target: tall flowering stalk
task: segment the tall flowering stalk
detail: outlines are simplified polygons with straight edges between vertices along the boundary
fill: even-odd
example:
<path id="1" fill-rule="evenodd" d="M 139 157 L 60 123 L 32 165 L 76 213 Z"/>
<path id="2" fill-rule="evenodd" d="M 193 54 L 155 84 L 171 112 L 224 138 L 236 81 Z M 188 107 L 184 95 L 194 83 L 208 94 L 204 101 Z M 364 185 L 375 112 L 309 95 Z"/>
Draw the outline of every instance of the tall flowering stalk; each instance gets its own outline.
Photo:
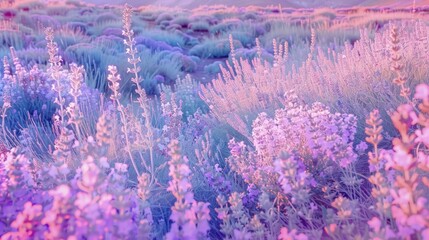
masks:
<path id="1" fill-rule="evenodd" d="M 107 112 L 105 112 L 101 114 L 101 115 L 98 119 L 96 127 L 96 140 L 100 148 L 100 152 L 105 155 L 108 156 L 112 153 L 115 144 L 113 144 L 114 140 L 114 136 L 115 130 L 113 126 L 113 123 L 111 113 Z"/>
<path id="2" fill-rule="evenodd" d="M 16 51 L 14 47 L 10 47 L 10 51 L 13 63 L 15 68 L 16 76 L 16 81 L 20 84 L 22 84 L 23 76 L 25 73 L 25 69 L 20 62 L 19 58 L 17 56 Z"/>
<path id="3" fill-rule="evenodd" d="M 79 98 L 82 94 L 81 88 L 83 81 L 83 75 L 84 71 L 83 66 L 78 66 L 75 64 L 70 64 L 71 76 L 71 83 L 70 94 L 73 98 L 73 101 L 68 105 L 67 110 L 69 117 L 68 124 L 74 125 L 76 133 L 78 140 L 82 140 L 82 136 L 80 125 L 82 121 L 82 114 L 80 110 L 79 103 Z"/>
<path id="4" fill-rule="evenodd" d="M 415 98 L 418 103 L 416 112 L 414 107 L 408 104 L 401 105 L 397 109 L 391 116 L 392 121 L 395 127 L 400 133 L 400 137 L 393 140 L 394 150 L 393 154 L 389 157 L 385 167 L 396 171 L 394 188 L 390 190 L 390 194 L 393 199 L 391 208 L 392 214 L 398 229 L 398 235 L 404 237 L 421 237 L 424 239 L 429 237 L 429 208 L 427 204 L 429 199 L 425 193 L 429 190 L 429 183 L 426 175 L 429 170 L 429 156 L 428 152 L 429 146 L 429 86 L 425 84 L 421 84 L 416 87 L 416 91 Z"/>
<path id="5" fill-rule="evenodd" d="M 378 214 L 367 222 L 371 229 L 369 236 L 373 239 L 386 238 L 397 236 L 407 239 L 424 239 L 429 238 L 429 209 L 427 205 L 428 198 L 425 193 L 429 190 L 429 182 L 426 175 L 429 170 L 428 164 L 429 134 L 429 85 L 421 84 L 416 87 L 415 101 L 416 107 L 410 103 L 401 105 L 391 116 L 392 123 L 401 135 L 393 140 L 393 151 L 379 151 L 378 145 L 381 140 L 381 122 L 377 111 L 373 111 L 367 121 L 369 126 L 365 129 L 368 135 L 367 141 L 374 145 L 374 152 L 369 154 L 370 170 L 375 173 L 368 179 L 373 185 L 372 194 L 376 202 L 375 208 Z"/>
<path id="6" fill-rule="evenodd" d="M 1 108 L 2 127 L 3 139 L 4 143 L 7 143 L 7 139 L 6 122 L 7 113 L 8 109 L 10 109 L 12 105 L 11 105 L 10 86 L 7 80 L 5 86 L 3 86 L 3 104 Z M 7 64 L 7 60 L 5 59 L 4 63 L 5 71 L 3 79 L 7 78 L 7 71 L 9 70 L 5 70 L 8 68 Z"/>
<path id="7" fill-rule="evenodd" d="M 378 238 L 385 238 L 393 233 L 386 220 L 391 220 L 391 201 L 389 200 L 390 192 L 389 194 L 390 185 L 388 180 L 385 175 L 389 172 L 384 171 L 386 160 L 385 162 L 386 151 L 382 149 L 379 149 L 379 145 L 383 138 L 381 134 L 382 130 L 382 122 L 378 110 L 373 110 L 370 114 L 369 118 L 367 118 L 366 122 L 368 126 L 365 128 L 365 132 L 368 136 L 366 139 L 367 142 L 373 145 L 373 151 L 368 153 L 370 170 L 372 174 L 368 179 L 373 186 L 371 194 L 375 200 L 375 209 L 379 215 L 372 218 L 368 223 L 368 224 L 372 230 L 370 233 L 370 237 L 374 239 Z"/>
<path id="8" fill-rule="evenodd" d="M 123 28 L 122 35 L 126 38 L 123 43 L 127 46 L 126 51 L 126 53 L 130 56 L 127 61 L 128 61 L 128 63 L 132 65 L 132 68 L 127 68 L 127 72 L 131 73 L 135 76 L 131 79 L 133 81 L 132 82 L 136 84 L 137 89 L 140 90 L 141 88 L 140 83 L 142 79 L 140 78 L 138 74 L 141 70 L 141 69 L 137 64 L 141 62 L 141 61 L 140 57 L 137 57 L 137 53 L 138 53 L 135 47 L 136 42 L 134 38 L 134 32 L 131 27 L 132 8 L 127 5 L 126 4 L 122 12 L 123 16 Z"/>
<path id="9" fill-rule="evenodd" d="M 57 94 L 57 96 L 54 101 L 59 107 L 58 114 L 55 118 L 56 123 L 59 131 L 59 136 L 55 142 L 55 150 L 53 154 L 57 161 L 56 165 L 60 162 L 69 164 L 69 165 L 73 163 L 71 158 L 72 154 L 72 149 L 75 145 L 75 135 L 71 130 L 67 128 L 68 124 L 66 119 L 67 113 L 65 106 L 66 102 L 65 95 L 65 84 L 61 81 L 63 81 L 62 64 L 62 57 L 58 53 L 58 48 L 57 44 L 54 40 L 54 30 L 49 27 L 45 29 L 45 32 L 49 57 L 49 65 L 48 72 L 54 81 L 52 88 Z"/>
<path id="10" fill-rule="evenodd" d="M 52 88 L 57 93 L 57 97 L 55 98 L 55 102 L 60 108 L 58 112 L 60 118 L 61 128 L 66 126 L 65 116 L 66 118 L 66 112 L 64 108 L 65 104 L 64 91 L 64 86 L 62 82 L 61 74 L 62 68 L 61 61 L 62 63 L 62 57 L 58 53 L 58 48 L 57 44 L 54 40 L 54 30 L 49 27 L 45 29 L 45 33 L 46 37 L 45 38 L 47 42 L 47 46 L 49 57 L 49 67 L 48 71 L 55 82 Z"/>
<path id="11" fill-rule="evenodd" d="M 287 40 L 286 42 L 285 40 L 284 44 L 279 44 L 276 39 L 273 39 L 273 44 L 274 58 L 274 62 L 273 67 L 278 68 L 282 69 L 280 70 L 284 70 L 284 68 L 283 67 L 286 62 L 288 58 L 288 54 L 289 48 Z"/>
<path id="12" fill-rule="evenodd" d="M 141 86 L 142 78 L 138 75 L 142 68 L 138 65 L 141 61 L 140 57 L 137 56 L 138 52 L 135 46 L 136 42 L 134 38 L 134 32 L 131 27 L 132 21 L 132 8 L 126 4 L 122 12 L 123 18 L 123 29 L 122 34 L 125 38 L 124 43 L 126 46 L 126 53 L 130 56 L 127 60 L 131 67 L 132 68 L 127 68 L 127 72 L 133 74 L 131 80 L 136 86 L 136 92 L 139 96 L 137 100 L 142 111 L 142 116 L 144 120 L 145 130 L 145 136 L 143 136 L 142 132 L 138 130 L 138 135 L 142 140 L 148 144 L 149 152 L 149 157 L 150 165 L 147 170 L 151 172 L 151 185 L 155 180 L 154 175 L 155 170 L 154 155 L 153 148 L 154 150 L 154 133 L 153 128 L 151 124 L 151 118 L 150 114 L 149 101 L 147 95 L 145 91 Z M 142 155 L 140 153 L 144 165 L 147 165 L 144 160 Z"/>
<path id="13" fill-rule="evenodd" d="M 3 91 L 2 95 L 3 99 L 3 104 L 1 107 L 1 113 L 2 123 L 1 128 L 2 126 L 3 142 L 6 145 L 8 141 L 6 127 L 6 123 L 7 111 L 12 107 L 11 90 L 11 84 L 13 84 L 13 77 L 10 70 L 10 66 L 8 60 L 9 59 L 5 56 L 3 59 L 3 64 L 4 70 L 2 80 L 4 85 L 3 86 Z"/>
<path id="14" fill-rule="evenodd" d="M 396 76 L 393 82 L 400 87 L 400 95 L 410 101 L 410 90 L 409 88 L 405 86 L 406 80 L 406 76 L 404 73 L 403 57 L 401 54 L 401 47 L 399 35 L 399 31 L 397 26 L 392 26 L 390 30 L 390 50 L 389 48 L 391 55 L 390 59 L 391 61 L 391 68 L 394 72 Z"/>
<path id="15" fill-rule="evenodd" d="M 12 80 L 12 76 L 9 62 L 7 56 L 4 56 L 3 61 L 3 79 L 2 79 L 3 81 Z"/>
<path id="16" fill-rule="evenodd" d="M 307 58 L 307 64 L 310 64 L 313 59 L 315 50 L 316 40 L 316 32 L 314 28 L 311 28 L 311 32 L 310 47 L 310 51 Z"/>
<path id="17" fill-rule="evenodd" d="M 176 199 L 176 201 L 172 208 L 172 213 L 170 218 L 173 222 L 169 233 L 167 233 L 166 238 L 171 240 L 180 239 L 205 239 L 210 228 L 209 225 L 210 216 L 209 214 L 208 203 L 198 202 L 194 200 L 194 196 L 192 192 L 192 186 L 189 180 L 191 172 L 188 165 L 188 159 L 180 155 L 179 142 L 176 140 L 172 140 L 169 145 L 170 150 L 169 154 L 171 158 L 169 162 L 169 175 L 172 179 L 170 180 L 168 190 L 173 194 Z"/>
<path id="18" fill-rule="evenodd" d="M 53 164 L 59 164 L 64 163 L 68 165 L 70 168 L 73 164 L 78 164 L 72 160 L 73 153 L 73 148 L 77 146 L 76 144 L 77 144 L 75 137 L 74 132 L 66 127 L 62 127 L 64 128 L 60 128 L 60 132 L 56 139 L 55 138 L 55 142 L 53 154 L 54 157 L 57 162 Z M 75 165 L 74 165 L 74 167 L 79 167 Z M 66 178 L 63 180 L 67 180 Z"/>
<path id="19" fill-rule="evenodd" d="M 149 202 L 151 189 L 150 188 L 150 175 L 146 173 L 143 173 L 142 175 L 138 177 L 137 195 L 142 201 L 140 205 L 142 209 L 143 213 L 142 212 L 143 218 L 139 223 L 139 231 L 141 235 L 144 239 L 149 238 L 150 238 L 151 225 L 153 224 L 153 218 L 152 213 Z"/>
<path id="20" fill-rule="evenodd" d="M 126 149 L 125 149 L 129 157 L 135 171 L 137 175 L 141 175 L 136 164 L 131 148 L 131 142 L 129 138 L 129 129 L 126 112 L 125 108 L 120 101 L 121 93 L 120 95 L 119 89 L 121 77 L 118 72 L 116 66 L 110 65 L 108 67 L 109 74 L 108 79 L 110 83 L 109 86 L 113 93 L 110 97 L 115 103 L 121 119 L 122 125 L 121 129 L 125 139 Z"/>

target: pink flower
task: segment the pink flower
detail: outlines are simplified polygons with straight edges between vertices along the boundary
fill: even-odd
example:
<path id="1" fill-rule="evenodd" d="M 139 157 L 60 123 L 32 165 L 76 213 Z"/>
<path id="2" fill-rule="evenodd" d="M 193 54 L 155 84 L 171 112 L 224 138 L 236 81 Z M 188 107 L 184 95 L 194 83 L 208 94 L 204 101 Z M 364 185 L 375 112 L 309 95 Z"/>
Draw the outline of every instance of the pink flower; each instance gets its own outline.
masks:
<path id="1" fill-rule="evenodd" d="M 424 166 L 425 167 L 429 168 L 429 155 L 427 155 L 423 152 L 419 152 L 417 156 L 417 160 L 419 163 L 420 164 Z"/>
<path id="2" fill-rule="evenodd" d="M 409 170 L 415 162 L 415 161 L 412 155 L 404 151 L 402 148 L 398 147 L 394 147 L 395 151 L 396 152 L 392 155 L 394 156 L 386 155 L 387 160 L 388 160 L 385 167 L 388 169 L 392 168 L 397 169 L 399 168 L 405 170 Z"/>
<path id="3" fill-rule="evenodd" d="M 127 164 L 121 163 L 115 163 L 115 168 L 118 172 L 123 173 L 127 171 L 127 166 L 128 168 Z"/>
<path id="4" fill-rule="evenodd" d="M 184 164 L 180 165 L 179 165 L 176 170 L 177 171 L 178 171 L 177 173 L 181 174 L 183 176 L 188 176 L 191 172 L 188 166 Z"/>
<path id="5" fill-rule="evenodd" d="M 82 182 L 84 186 L 88 187 L 92 187 L 96 184 L 98 179 L 98 175 L 100 171 L 98 167 L 92 162 L 88 163 L 86 163 L 81 167 L 82 171 Z"/>
<path id="6" fill-rule="evenodd" d="M 380 231 L 381 223 L 380 219 L 377 217 L 373 217 L 369 222 L 368 220 L 368 224 L 374 231 L 374 232 L 378 233 Z"/>
<path id="7" fill-rule="evenodd" d="M 429 228 L 428 228 L 423 231 L 422 232 L 422 239 L 427 240 L 429 240 Z"/>
<path id="8" fill-rule="evenodd" d="M 404 239 L 405 239 L 411 236 L 414 232 L 415 231 L 411 228 L 407 226 L 399 225 L 398 226 L 398 235 L 400 236 Z"/>
<path id="9" fill-rule="evenodd" d="M 400 120 L 409 127 L 418 123 L 418 117 L 415 111 L 413 106 L 409 104 L 401 104 L 397 109 L 397 111 L 400 115 L 402 119 Z"/>
<path id="10" fill-rule="evenodd" d="M 308 240 L 308 237 L 304 234 L 297 234 L 297 230 L 295 229 L 289 232 L 288 228 L 284 227 L 282 227 L 281 230 L 279 237 L 278 235 L 278 240 Z"/>
<path id="11" fill-rule="evenodd" d="M 412 199 L 412 192 L 411 194 L 408 190 L 401 188 L 396 193 L 396 191 L 392 189 L 390 192 L 392 197 L 394 198 L 393 203 L 398 205 L 403 206 L 407 205 Z"/>
<path id="12" fill-rule="evenodd" d="M 391 209 L 392 213 L 392 214 L 399 226 L 405 225 L 407 221 L 408 217 L 402 210 L 401 208 L 394 206 L 393 205 Z"/>
<path id="13" fill-rule="evenodd" d="M 352 159 L 348 158 L 342 158 L 340 161 L 340 166 L 343 168 L 347 168 L 347 166 L 348 166 L 352 163 Z"/>
<path id="14" fill-rule="evenodd" d="M 424 99 L 429 99 L 429 85 L 425 84 L 418 84 L 416 88 L 416 92 L 414 96 L 417 99 L 426 100 Z"/>
<path id="15" fill-rule="evenodd" d="M 54 190 L 51 190 L 50 193 L 53 197 L 57 196 L 61 198 L 67 198 L 71 197 L 71 190 L 69 186 L 64 184 L 59 186 Z"/>
<path id="16" fill-rule="evenodd" d="M 218 213 L 217 215 L 218 219 L 223 220 L 227 218 L 228 216 L 228 214 L 226 210 L 223 210 L 217 209 L 217 213 Z"/>
<path id="17" fill-rule="evenodd" d="M 90 195 L 86 193 L 82 192 L 78 192 L 80 193 L 77 193 L 77 198 L 75 202 L 75 204 L 79 209 L 83 209 L 90 204 L 92 200 Z"/>
<path id="18" fill-rule="evenodd" d="M 42 215 L 42 206 L 40 205 L 35 205 L 34 206 L 32 202 L 26 202 L 24 206 L 24 210 L 20 213 L 17 215 L 16 220 L 12 222 L 11 226 L 18 229 L 24 227 L 25 227 L 26 221 L 31 221 L 36 219 L 37 218 Z"/>
<path id="19" fill-rule="evenodd" d="M 419 128 L 415 133 L 417 137 L 415 140 L 418 143 L 422 143 L 429 147 L 429 127 L 427 127 L 421 130 Z"/>
<path id="20" fill-rule="evenodd" d="M 419 197 L 416 202 L 416 205 L 418 209 L 424 209 L 426 206 L 427 199 L 423 197 Z"/>
<path id="21" fill-rule="evenodd" d="M 419 231 L 425 227 L 426 223 L 426 218 L 421 215 L 413 215 L 409 217 L 407 221 L 408 226 L 410 226 L 416 230 Z"/>
<path id="22" fill-rule="evenodd" d="M 170 231 L 166 236 L 167 239 L 193 239 L 204 238 L 209 230 L 209 226 L 208 222 L 210 219 L 208 207 L 208 204 L 198 203 L 194 200 L 194 196 L 192 190 L 192 186 L 188 178 L 191 173 L 188 164 L 188 160 L 185 156 L 181 156 L 178 140 L 172 140 L 169 145 L 170 150 L 169 154 L 171 158 L 169 162 L 169 174 L 172 178 L 169 183 L 167 190 L 171 192 L 176 198 L 176 202 L 172 207 L 172 212 L 169 219 L 173 221 Z"/>
<path id="23" fill-rule="evenodd" d="M 196 209 L 194 209 L 190 208 L 192 209 L 187 209 L 184 214 L 184 217 L 190 221 L 190 222 L 195 223 L 196 223 L 197 219 L 197 217 L 195 212 L 194 210 Z"/>

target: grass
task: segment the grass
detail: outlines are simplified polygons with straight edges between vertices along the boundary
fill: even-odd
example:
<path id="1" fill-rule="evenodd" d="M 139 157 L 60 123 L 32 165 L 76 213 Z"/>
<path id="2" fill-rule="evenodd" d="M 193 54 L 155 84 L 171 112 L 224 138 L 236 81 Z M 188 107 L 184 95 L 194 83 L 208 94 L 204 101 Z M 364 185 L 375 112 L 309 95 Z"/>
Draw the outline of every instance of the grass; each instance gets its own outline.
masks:
<path id="1" fill-rule="evenodd" d="M 177 47 L 184 47 L 185 45 L 185 39 L 181 36 L 172 32 L 168 31 L 164 31 L 157 29 L 148 29 L 140 33 L 141 36 L 147 37 L 155 40 L 164 42 L 172 46 Z"/>
<path id="2" fill-rule="evenodd" d="M 207 40 L 193 47 L 189 50 L 189 54 L 203 58 L 223 58 L 228 57 L 231 50 L 230 47 L 230 43 L 228 39 L 207 39 Z M 234 46 L 237 50 L 238 49 L 242 47 L 242 45 L 240 41 L 234 40 Z"/>
<path id="3" fill-rule="evenodd" d="M 21 32 L 17 30 L 1 30 L 0 33 L 0 44 L 2 48 L 7 48 L 14 47 L 14 48 L 19 50 L 24 48 L 25 44 L 23 40 L 25 35 Z"/>

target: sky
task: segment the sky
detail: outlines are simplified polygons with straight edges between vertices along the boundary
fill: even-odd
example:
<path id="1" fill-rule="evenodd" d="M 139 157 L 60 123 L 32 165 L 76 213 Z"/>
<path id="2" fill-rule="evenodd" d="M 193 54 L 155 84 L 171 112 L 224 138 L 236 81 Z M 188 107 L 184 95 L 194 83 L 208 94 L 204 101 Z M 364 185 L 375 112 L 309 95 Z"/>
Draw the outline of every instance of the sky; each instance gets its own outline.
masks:
<path id="1" fill-rule="evenodd" d="M 414 0 L 240 0 L 168 0 L 94 0 L 86 0 L 86 2 L 96 4 L 103 4 L 107 3 L 112 4 L 119 4 L 121 5 L 127 3 L 134 6 L 147 5 L 155 5 L 170 6 L 188 8 L 193 8 L 202 5 L 209 5 L 218 4 L 233 5 L 241 7 L 252 5 L 264 6 L 271 5 L 278 5 L 280 4 L 284 7 L 342 7 L 365 6 L 391 6 L 410 7 L 414 5 Z M 415 0 L 416 5 L 419 6 L 425 5 L 429 6 L 429 0 Z"/>

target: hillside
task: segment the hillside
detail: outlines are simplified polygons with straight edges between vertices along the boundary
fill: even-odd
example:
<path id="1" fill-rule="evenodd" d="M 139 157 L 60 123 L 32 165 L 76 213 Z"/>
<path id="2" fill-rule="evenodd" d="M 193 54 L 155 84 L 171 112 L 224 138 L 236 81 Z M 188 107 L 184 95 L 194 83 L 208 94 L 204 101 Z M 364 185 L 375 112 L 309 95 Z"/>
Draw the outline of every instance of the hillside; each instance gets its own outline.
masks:
<path id="1" fill-rule="evenodd" d="M 292 0 L 285 1 L 279 0 L 254 0 L 240 1 L 218 0 L 208 0 L 204 1 L 194 0 L 110 0 L 108 4 L 123 4 L 127 3 L 134 6 L 149 5 L 177 6 L 187 8 L 193 8 L 202 5 L 210 5 L 219 4 L 242 7 L 252 5 L 262 6 L 273 5 L 278 5 L 280 4 L 284 7 L 304 8 L 323 7 L 342 7 L 365 6 L 385 6 L 400 7 L 410 7 L 414 5 L 412 0 L 407 1 L 395 0 L 368 0 L 364 1 L 356 0 L 350 0 L 346 1 L 340 0 L 306 0 L 308 1 Z M 429 0 L 416 0 L 416 6 L 429 5 Z M 107 3 L 103 0 L 87 0 L 86 2 L 99 5 Z"/>

